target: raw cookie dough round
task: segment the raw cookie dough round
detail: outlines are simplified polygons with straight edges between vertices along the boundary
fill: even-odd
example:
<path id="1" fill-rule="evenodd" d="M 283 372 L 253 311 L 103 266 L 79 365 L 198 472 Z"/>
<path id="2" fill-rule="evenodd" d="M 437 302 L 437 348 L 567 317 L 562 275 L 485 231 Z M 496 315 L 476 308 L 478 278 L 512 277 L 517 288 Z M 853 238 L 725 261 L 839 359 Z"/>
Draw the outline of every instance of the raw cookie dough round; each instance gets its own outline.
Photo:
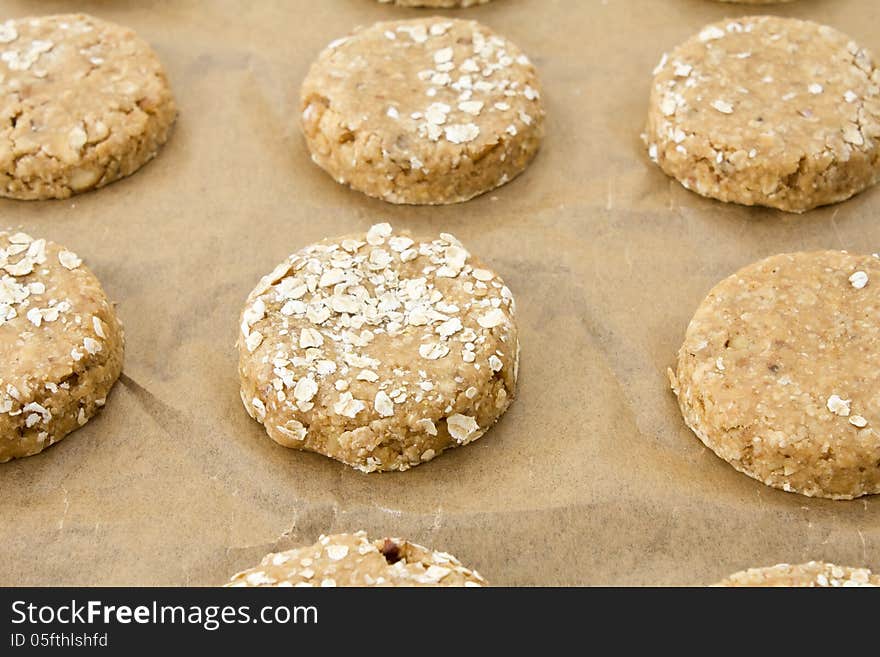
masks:
<path id="1" fill-rule="evenodd" d="M 379 0 L 379 2 L 387 4 L 392 3 L 398 6 L 405 7 L 432 8 L 465 8 L 481 4 L 486 4 L 491 0 Z"/>
<path id="2" fill-rule="evenodd" d="M 0 24 L 0 126 L 0 196 L 21 199 L 55 199 L 98 188 L 134 172 L 155 156 L 166 140 L 176 116 L 176 108 L 162 67 L 152 48 L 129 29 L 85 15 L 70 14 L 10 20 Z"/>
<path id="3" fill-rule="evenodd" d="M 364 234 L 319 242 L 293 254 L 260 282 L 248 299 L 241 320 L 239 368 L 242 400 L 248 413 L 265 427 L 270 437 L 283 446 L 321 453 L 365 472 L 407 469 L 435 457 L 446 449 L 470 443 L 482 436 L 507 409 L 515 394 L 519 352 L 513 295 L 500 278 L 467 252 L 453 236 L 444 234 L 432 241 L 415 242 L 405 233 L 393 234 L 389 224 L 377 224 Z"/>
<path id="4" fill-rule="evenodd" d="M 371 196 L 393 203 L 420 204 L 445 204 L 465 201 L 506 183 L 524 170 L 539 148 L 544 129 L 544 111 L 535 69 L 525 55 L 513 44 L 477 22 L 435 17 L 415 20 L 378 23 L 330 44 L 311 68 L 301 89 L 303 131 L 314 161 L 338 181 Z"/>
<path id="5" fill-rule="evenodd" d="M 651 158 L 668 174 L 696 193 L 728 202 L 767 206 L 794 213 L 847 199 L 880 180 L 880 76 L 873 56 L 836 29 L 806 21 L 766 16 L 721 21 L 709 26 L 661 60 L 655 72 L 645 138 Z"/>
<path id="6" fill-rule="evenodd" d="M 75 254 L 43 239 L 34 239 L 23 233 L 0 232 L 0 462 L 37 454 L 87 422 L 102 407 L 111 388 L 121 372 L 123 359 L 123 330 L 113 308 L 96 278 Z"/>
<path id="7" fill-rule="evenodd" d="M 669 376 L 687 424 L 706 445 L 736 469 L 771 486 L 811 496 L 845 500 L 880 491 L 880 389 L 877 385 L 880 368 L 880 258 L 836 251 L 777 255 L 752 264 L 718 284 L 701 304 L 689 326 L 678 359 L 677 372 Z"/>
<path id="8" fill-rule="evenodd" d="M 365 532 L 323 536 L 314 545 L 266 556 L 258 567 L 235 574 L 226 587 L 282 587 L 286 586 L 315 587 L 481 587 L 488 584 L 477 572 L 464 567 L 456 558 L 446 552 L 437 552 L 404 540 L 393 538 L 370 541 Z"/>
<path id="9" fill-rule="evenodd" d="M 874 575 L 869 569 L 843 567 L 821 562 L 811 562 L 798 565 L 781 564 L 771 567 L 750 569 L 733 574 L 717 585 L 727 587 L 845 587 L 880 586 L 880 576 Z"/>
<path id="10" fill-rule="evenodd" d="M 742 4 L 780 4 L 795 1 L 793 0 L 716 0 L 722 2 Z"/>

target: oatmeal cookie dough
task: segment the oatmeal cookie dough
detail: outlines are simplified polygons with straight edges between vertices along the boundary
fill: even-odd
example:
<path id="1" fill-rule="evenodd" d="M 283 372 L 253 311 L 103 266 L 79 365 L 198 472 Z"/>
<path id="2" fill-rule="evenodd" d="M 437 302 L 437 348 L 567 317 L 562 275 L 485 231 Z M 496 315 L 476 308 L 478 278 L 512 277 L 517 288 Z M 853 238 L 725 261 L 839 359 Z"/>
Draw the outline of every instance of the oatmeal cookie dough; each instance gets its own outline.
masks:
<path id="1" fill-rule="evenodd" d="M 486 586 L 487 582 L 476 572 L 465 567 L 449 553 L 434 551 L 401 539 L 389 538 L 370 541 L 364 531 L 323 537 L 314 545 L 266 556 L 259 566 L 236 574 L 226 586 L 235 587 L 474 587 Z"/>
<path id="2" fill-rule="evenodd" d="M 464 201 L 502 185 L 523 171 L 536 153 L 544 133 L 544 112 L 536 72 L 528 58 L 513 44 L 477 22 L 435 17 L 415 20 L 378 23 L 331 43 L 313 64 L 301 89 L 302 127 L 313 161 L 340 182 L 368 195 L 398 204 L 446 204 Z"/>
<path id="3" fill-rule="evenodd" d="M 468 444 L 481 437 L 507 409 L 515 393 L 519 350 L 513 296 L 500 277 L 477 260 L 452 235 L 442 234 L 437 239 L 416 241 L 405 233 L 393 234 L 390 224 L 376 224 L 367 233 L 316 243 L 293 254 L 260 282 L 248 299 L 242 315 L 239 339 L 241 395 L 246 411 L 265 427 L 270 437 L 283 446 L 317 452 L 365 472 L 403 470 L 430 460 L 446 449 Z"/>
<path id="4" fill-rule="evenodd" d="M 839 31 L 810 21 L 764 16 L 722 21 L 708 26 L 662 59 L 655 71 L 645 138 L 650 158 L 685 187 L 704 196 L 747 205 L 761 205 L 795 213 L 846 199 L 880 181 L 880 72 L 872 55 Z"/>
<path id="5" fill-rule="evenodd" d="M 102 407 L 111 388 L 121 372 L 123 357 L 123 330 L 113 308 L 96 278 L 74 253 L 43 239 L 35 239 L 21 232 L 11 233 L 0 231 L 0 462 L 37 454 L 87 422 Z"/>
<path id="6" fill-rule="evenodd" d="M 491 0 L 379 0 L 380 3 L 393 4 L 403 7 L 436 8 L 465 8 L 487 3 Z"/>
<path id="7" fill-rule="evenodd" d="M 0 26 L 0 196 L 18 199 L 56 199 L 98 188 L 134 172 L 154 157 L 167 139 L 177 111 L 164 71 L 153 49 L 129 29 L 88 16 L 71 14 L 9 20 Z"/>
<path id="8" fill-rule="evenodd" d="M 844 567 L 820 562 L 811 562 L 798 565 L 781 564 L 771 567 L 750 569 L 736 573 L 719 583 L 718 586 L 731 587 L 847 587 L 880 586 L 880 576 L 873 574 L 869 569 Z"/>
<path id="9" fill-rule="evenodd" d="M 880 492 L 880 351 L 880 262 L 877 255 L 861 256 L 837 251 L 777 255 L 748 266 L 718 284 L 699 307 L 688 328 L 675 373 L 670 370 L 670 380 L 687 424 L 713 452 L 738 470 L 773 487 L 810 496 L 844 500 Z"/>

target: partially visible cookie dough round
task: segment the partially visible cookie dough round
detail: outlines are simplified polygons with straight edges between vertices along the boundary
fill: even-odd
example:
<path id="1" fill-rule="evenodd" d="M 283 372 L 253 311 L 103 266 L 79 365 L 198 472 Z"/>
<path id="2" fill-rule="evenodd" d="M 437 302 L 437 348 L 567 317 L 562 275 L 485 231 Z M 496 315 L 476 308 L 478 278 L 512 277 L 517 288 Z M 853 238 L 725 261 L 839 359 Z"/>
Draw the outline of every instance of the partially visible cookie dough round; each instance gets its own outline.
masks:
<path id="1" fill-rule="evenodd" d="M 651 159 L 688 189 L 711 198 L 748 205 L 761 205 L 795 213 L 847 199 L 880 180 L 880 72 L 872 55 L 838 30 L 812 22 L 760 15 L 713 23 L 662 59 L 655 71 L 645 138 Z"/>
<path id="2" fill-rule="evenodd" d="M 465 8 L 487 3 L 491 0 L 379 0 L 380 3 L 393 4 L 403 7 L 432 8 Z"/>
<path id="3" fill-rule="evenodd" d="M 110 390 L 121 372 L 123 359 L 123 328 L 97 279 L 74 253 L 43 239 L 35 239 L 23 233 L 0 232 L 0 462 L 37 454 L 87 422 L 104 404 Z"/>
<path id="4" fill-rule="evenodd" d="M 844 567 L 820 562 L 810 562 L 797 565 L 781 564 L 771 567 L 750 569 L 736 573 L 719 583 L 719 587 L 845 587 L 880 586 L 880 576 L 873 574 L 869 569 Z"/>
<path id="5" fill-rule="evenodd" d="M 880 350 L 880 258 L 834 251 L 777 255 L 748 266 L 718 284 L 702 303 L 691 321 L 678 357 L 677 371 L 668 373 L 686 423 L 707 446 L 736 469 L 768 485 L 804 495 L 837 499 L 850 499 L 880 491 Z"/>
<path id="6" fill-rule="evenodd" d="M 0 196 L 19 199 L 57 199 L 94 189 L 130 175 L 155 156 L 168 137 L 177 111 L 162 67 L 154 51 L 131 30 L 90 16 L 69 14 L 12 20 L 0 24 Z"/>
<path id="7" fill-rule="evenodd" d="M 795 0 L 715 0 L 721 2 L 744 4 L 761 5 L 772 4 L 779 4 L 791 2 Z"/>
<path id="8" fill-rule="evenodd" d="M 242 315 L 239 339 L 241 394 L 245 408 L 278 444 L 328 455 L 364 472 L 403 470 L 430 460 L 446 449 L 468 444 L 481 437 L 507 409 L 515 394 L 519 352 L 513 296 L 500 277 L 477 260 L 452 235 L 444 234 L 433 240 L 414 241 L 407 233 L 393 234 L 389 224 L 376 224 L 367 233 L 316 243 L 293 254 L 260 282 L 248 299 Z"/>
<path id="9" fill-rule="evenodd" d="M 302 128 L 313 160 L 339 182 L 373 197 L 400 204 L 445 204 L 465 201 L 502 185 L 522 173 L 537 152 L 544 133 L 544 112 L 535 67 L 515 45 L 476 22 L 435 17 L 415 20 L 378 23 L 329 44 L 313 65 L 301 89 Z"/>
<path id="10" fill-rule="evenodd" d="M 322 536 L 314 545 L 266 556 L 259 566 L 236 574 L 226 586 L 234 587 L 482 587 L 488 584 L 478 573 L 465 567 L 449 553 L 434 551 L 401 539 L 389 538 L 370 541 L 364 531 L 353 534 Z"/>

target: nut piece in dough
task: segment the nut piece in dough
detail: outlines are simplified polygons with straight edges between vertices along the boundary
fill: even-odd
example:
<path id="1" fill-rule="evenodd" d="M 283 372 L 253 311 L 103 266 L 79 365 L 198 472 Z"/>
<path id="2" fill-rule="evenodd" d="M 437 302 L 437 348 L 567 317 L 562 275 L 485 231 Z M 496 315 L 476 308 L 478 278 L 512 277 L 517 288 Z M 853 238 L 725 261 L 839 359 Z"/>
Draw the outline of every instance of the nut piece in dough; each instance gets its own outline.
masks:
<path id="1" fill-rule="evenodd" d="M 339 182 L 373 197 L 400 204 L 444 204 L 461 202 L 505 184 L 524 170 L 538 150 L 544 132 L 544 112 L 536 70 L 526 56 L 513 44 L 477 22 L 434 17 L 423 19 L 377 23 L 331 43 L 314 63 L 301 88 L 301 124 L 313 160 Z"/>
<path id="2" fill-rule="evenodd" d="M 752 264 L 718 284 L 701 304 L 687 330 L 675 373 L 670 370 L 670 379 L 686 423 L 707 446 L 736 469 L 768 485 L 809 496 L 844 500 L 880 492 L 880 409 L 880 348 L 880 259 L 875 256 L 859 256 L 837 251 L 777 255 Z"/>
<path id="3" fill-rule="evenodd" d="M 322 536 L 314 545 L 266 556 L 259 566 L 236 574 L 226 586 L 234 587 L 482 587 L 488 584 L 478 573 L 465 567 L 449 553 L 434 551 L 402 539 L 388 538 L 370 541 L 364 531 L 353 534 Z"/>
<path id="4" fill-rule="evenodd" d="M 122 368 L 124 340 L 122 326 L 98 281 L 76 254 L 43 239 L 35 239 L 23 233 L 0 232 L 0 463 L 41 452 L 87 422 L 103 405 Z"/>
<path id="5" fill-rule="evenodd" d="M 873 574 L 869 569 L 844 567 L 820 562 L 810 562 L 796 565 L 782 564 L 771 567 L 750 569 L 736 573 L 719 583 L 718 586 L 729 587 L 847 587 L 880 586 L 880 576 Z"/>
<path id="6" fill-rule="evenodd" d="M 507 409 L 515 393 L 519 351 L 513 296 L 500 277 L 480 263 L 452 235 L 444 234 L 433 240 L 415 241 L 405 233 L 394 234 L 389 224 L 376 224 L 366 233 L 313 244 L 292 255 L 261 281 L 248 299 L 241 317 L 239 369 L 242 401 L 248 413 L 265 427 L 270 437 L 283 446 L 321 453 L 365 472 L 407 469 L 433 458 L 446 449 L 467 444 L 481 437 Z"/>
<path id="7" fill-rule="evenodd" d="M 167 139 L 177 113 L 163 68 L 152 48 L 129 29 L 89 16 L 69 14 L 10 20 L 0 25 L 0 196 L 19 199 L 59 199 L 97 188 L 129 175 L 153 158 Z"/>
<path id="8" fill-rule="evenodd" d="M 759 15 L 711 24 L 662 59 L 655 71 L 645 138 L 651 159 L 688 189 L 711 198 L 748 205 L 761 205 L 795 213 L 847 199 L 880 181 L 880 72 L 872 55 L 836 29 L 813 22 Z"/>

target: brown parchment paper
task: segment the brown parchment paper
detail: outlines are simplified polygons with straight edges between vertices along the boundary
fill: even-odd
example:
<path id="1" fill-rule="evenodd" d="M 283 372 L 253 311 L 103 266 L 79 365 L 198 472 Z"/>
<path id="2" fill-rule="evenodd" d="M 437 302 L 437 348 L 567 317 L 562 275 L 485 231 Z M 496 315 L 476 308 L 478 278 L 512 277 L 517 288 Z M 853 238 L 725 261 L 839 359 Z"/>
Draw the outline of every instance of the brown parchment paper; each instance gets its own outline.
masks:
<path id="1" fill-rule="evenodd" d="M 684 425 L 665 377 L 696 307 L 713 284 L 747 263 L 778 252 L 832 247 L 868 253 L 880 249 L 880 188 L 836 206 L 798 216 L 716 203 L 687 192 L 647 161 L 640 142 L 652 70 L 662 54 L 710 21 L 750 9 L 706 0 L 497 0 L 484 7 L 443 13 L 481 20 L 516 41 L 537 63 L 550 118 L 545 146 L 529 170 L 513 183 L 466 204 L 444 207 L 395 207 L 346 190 L 311 163 L 297 126 L 298 88 L 311 62 L 325 45 L 360 23 L 425 14 L 365 0 L 4 1 L 0 17 L 82 10 L 133 27 L 154 45 L 167 69 L 182 113 L 174 134 L 160 156 L 136 175 L 93 193 L 57 202 L 0 201 L 0 222 L 63 243 L 86 259 L 117 304 L 127 332 L 126 369 L 101 416 L 41 455 L 0 466 L 0 585 L 214 585 L 273 551 L 313 542 L 319 533 L 367 529 L 371 535 L 399 535 L 453 553 L 498 585 L 708 584 L 744 567 L 819 559 L 880 570 L 880 498 L 835 503 L 775 491 L 740 474 L 706 450 Z M 290 252 L 321 238 L 365 229 L 381 219 L 423 234 L 451 231 L 503 275 L 517 297 L 523 354 L 518 399 L 498 425 L 477 443 L 400 474 L 364 475 L 323 457 L 287 450 L 273 443 L 240 406 L 234 345 L 239 311 L 251 287 Z M 803 0 L 762 10 L 830 23 L 879 52 L 880 4 L 872 0 Z"/>

